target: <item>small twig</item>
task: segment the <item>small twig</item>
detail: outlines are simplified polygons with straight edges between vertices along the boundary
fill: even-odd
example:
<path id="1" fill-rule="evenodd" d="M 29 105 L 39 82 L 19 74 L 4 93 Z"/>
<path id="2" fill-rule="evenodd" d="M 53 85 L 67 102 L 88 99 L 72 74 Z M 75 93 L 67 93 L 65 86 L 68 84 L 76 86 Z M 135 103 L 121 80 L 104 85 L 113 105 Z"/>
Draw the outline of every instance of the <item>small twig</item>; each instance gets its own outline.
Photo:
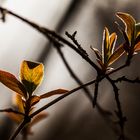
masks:
<path id="1" fill-rule="evenodd" d="M 4 109 L 0 109 L 0 112 L 4 112 L 13 113 L 25 116 L 25 114 L 21 112 L 15 110 L 11 108 L 8 108 Z"/>
<path id="2" fill-rule="evenodd" d="M 72 35 L 70 34 L 66 31 L 65 34 L 66 34 L 68 38 L 70 38 L 73 42 L 78 48 L 81 52 L 81 54 L 82 52 L 84 56 L 85 54 L 88 58 L 88 54 L 84 48 L 83 50 L 83 48 L 78 42 L 75 37 L 76 37 L 77 31 L 75 31 Z"/>
<path id="3" fill-rule="evenodd" d="M 125 81 L 123 82 L 136 83 L 140 83 L 140 79 L 138 77 L 134 79 L 132 79 L 132 80 L 125 77 L 126 76 L 121 76 L 123 77 L 120 77 L 115 80 L 112 80 L 116 83 L 121 82 Z"/>
<path id="4" fill-rule="evenodd" d="M 127 118 L 123 116 L 123 114 L 120 101 L 119 96 L 119 92 L 118 94 L 119 89 L 118 88 L 112 79 L 108 76 L 106 76 L 106 77 L 112 86 L 114 91 L 116 104 L 117 106 L 118 111 L 115 111 L 116 114 L 119 119 L 119 124 L 121 128 L 121 133 L 120 138 L 123 139 L 124 139 L 124 127 L 126 119 Z"/>

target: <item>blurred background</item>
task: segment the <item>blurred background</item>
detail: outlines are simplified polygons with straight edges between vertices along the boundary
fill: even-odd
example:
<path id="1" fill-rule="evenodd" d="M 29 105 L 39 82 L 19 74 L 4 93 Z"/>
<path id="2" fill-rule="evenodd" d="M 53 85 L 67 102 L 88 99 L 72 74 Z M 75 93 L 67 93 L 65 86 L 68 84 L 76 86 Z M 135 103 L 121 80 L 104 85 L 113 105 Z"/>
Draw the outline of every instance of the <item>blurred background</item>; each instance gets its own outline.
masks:
<path id="1" fill-rule="evenodd" d="M 90 48 L 91 45 L 96 48 L 101 48 L 102 34 L 104 27 L 108 27 L 110 32 L 118 32 L 118 45 L 122 40 L 122 36 L 118 31 L 114 21 L 118 20 L 114 14 L 119 11 L 130 13 L 137 21 L 140 21 L 139 9 L 140 1 L 138 0 L 62 0 L 0 0 L 0 4 L 24 17 L 52 30 L 54 30 L 66 38 L 65 31 L 72 33 L 77 30 L 77 39 L 84 49 L 86 49 L 89 54 L 90 58 L 94 60 L 95 56 L 93 52 Z M 7 15 L 5 23 L 0 22 L 0 69 L 8 71 L 12 73 L 18 77 L 20 63 L 24 60 L 37 61 L 42 62 L 45 66 L 45 73 L 43 83 L 36 91 L 38 95 L 57 88 L 65 88 L 69 90 L 79 85 L 72 79 L 56 50 L 46 38 L 26 24 L 11 16 Z M 44 120 L 33 127 L 34 135 L 29 136 L 29 140 L 117 140 L 117 134 L 116 125 L 113 124 L 112 119 L 116 119 L 102 114 L 98 109 L 93 109 L 91 103 L 85 95 L 82 90 L 64 99 L 47 109 L 49 116 Z M 128 120 L 125 126 L 125 132 L 128 139 L 133 140 L 139 140 L 140 138 L 140 86 L 137 84 L 119 83 L 120 93 L 120 99 L 123 111 Z M 64 54 L 70 65 L 73 70 L 84 83 L 95 78 L 96 74 L 92 67 L 87 63 L 78 55 L 66 46 L 63 49 Z M 108 82 L 103 81 L 100 86 L 98 102 L 102 108 L 113 113 L 116 108 L 116 106 L 113 93 Z M 16 127 L 8 117 L 4 114 L 0 112 L 0 139 L 6 140 Z M 139 65 L 140 57 L 138 54 L 134 59 L 130 67 L 114 75 L 113 77 L 125 75 L 132 79 L 140 75 L 140 67 Z M 12 92 L 0 84 L 1 97 L 0 104 L 0 109 L 7 108 L 12 104 Z M 38 108 L 56 98 L 57 96 L 45 100 L 38 104 L 37 108 Z M 123 59 L 113 65 L 116 67 L 121 63 L 123 63 Z M 93 91 L 94 85 L 90 86 L 90 90 Z M 21 138 L 20 134 L 17 139 L 18 140 L 22 139 Z"/>

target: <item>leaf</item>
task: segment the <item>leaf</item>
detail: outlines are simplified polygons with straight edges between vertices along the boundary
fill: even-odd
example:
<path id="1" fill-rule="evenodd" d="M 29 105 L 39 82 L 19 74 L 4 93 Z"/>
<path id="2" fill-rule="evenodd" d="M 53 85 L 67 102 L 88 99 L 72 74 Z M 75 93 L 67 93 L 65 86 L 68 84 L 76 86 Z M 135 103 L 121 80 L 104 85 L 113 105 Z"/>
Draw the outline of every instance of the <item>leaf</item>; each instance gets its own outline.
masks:
<path id="1" fill-rule="evenodd" d="M 19 114 L 16 114 L 11 112 L 9 113 L 8 111 L 7 115 L 11 120 L 18 124 L 23 120 L 24 116 Z"/>
<path id="2" fill-rule="evenodd" d="M 24 109 L 25 105 L 25 101 L 21 98 L 23 97 L 17 93 L 15 94 L 14 95 L 12 99 L 13 104 L 17 110 L 18 112 L 25 113 Z M 24 116 L 19 114 L 17 114 L 10 112 L 11 113 L 7 113 L 7 116 L 11 119 L 16 123 L 18 124 L 23 120 Z"/>
<path id="3" fill-rule="evenodd" d="M 30 105 L 33 106 L 40 101 L 40 97 L 35 95 L 31 97 L 30 98 Z"/>
<path id="4" fill-rule="evenodd" d="M 33 92 L 36 88 L 41 82 L 43 78 L 44 67 L 42 63 L 38 63 L 29 61 L 23 61 L 21 65 L 20 74 L 20 78 L 25 87 L 29 94 L 32 94 Z"/>
<path id="5" fill-rule="evenodd" d="M 136 52 L 140 51 L 140 42 L 139 42 L 135 45 L 134 50 L 134 52 Z"/>
<path id="6" fill-rule="evenodd" d="M 120 45 L 116 51 L 111 55 L 108 62 L 108 66 L 109 66 L 122 56 L 122 55 L 124 52 L 124 44 L 123 44 L 121 45 Z"/>
<path id="7" fill-rule="evenodd" d="M 96 59 L 100 66 L 101 66 L 102 70 L 105 70 L 106 68 L 107 67 L 103 64 L 102 60 Z"/>
<path id="8" fill-rule="evenodd" d="M 104 60 L 102 60 L 104 64 L 106 64 L 108 60 L 109 54 L 108 55 L 109 45 L 109 32 L 107 28 L 105 27 L 103 34 L 103 38 L 102 47 L 102 59 Z"/>
<path id="9" fill-rule="evenodd" d="M 54 95 L 60 94 L 64 94 L 68 92 L 68 90 L 62 89 L 56 89 L 58 90 L 54 90 L 41 95 L 40 98 L 42 99 L 43 98 L 47 98 Z"/>
<path id="10" fill-rule="evenodd" d="M 18 110 L 20 112 L 24 113 L 25 102 L 22 98 L 22 96 L 20 96 L 20 95 L 16 93 L 13 97 L 12 100 L 13 104 Z"/>
<path id="11" fill-rule="evenodd" d="M 91 48 L 94 52 L 95 53 L 97 58 L 101 60 L 102 60 L 102 57 L 98 49 L 91 47 Z"/>
<path id="12" fill-rule="evenodd" d="M 20 83 L 20 81 L 18 81 L 16 77 L 12 74 L 8 72 L 0 70 L 0 82 L 2 83 L 9 88 L 19 94 L 25 97 L 26 99 L 27 95 L 25 87 L 21 84 L 23 83 Z"/>
<path id="13" fill-rule="evenodd" d="M 140 23 L 139 23 L 135 24 L 136 33 L 135 31 L 135 34 L 137 38 L 140 34 Z"/>
<path id="14" fill-rule="evenodd" d="M 125 33 L 126 31 L 130 44 L 131 42 L 131 41 L 134 36 L 135 26 L 136 21 L 135 20 L 132 16 L 126 13 L 118 12 L 117 15 L 118 18 L 122 20 L 125 25 Z"/>
<path id="15" fill-rule="evenodd" d="M 109 48 L 111 55 L 114 51 L 115 46 L 117 38 L 117 37 L 116 33 L 112 33 L 109 38 L 110 38 L 110 43 L 109 41 L 110 45 L 109 43 Z"/>

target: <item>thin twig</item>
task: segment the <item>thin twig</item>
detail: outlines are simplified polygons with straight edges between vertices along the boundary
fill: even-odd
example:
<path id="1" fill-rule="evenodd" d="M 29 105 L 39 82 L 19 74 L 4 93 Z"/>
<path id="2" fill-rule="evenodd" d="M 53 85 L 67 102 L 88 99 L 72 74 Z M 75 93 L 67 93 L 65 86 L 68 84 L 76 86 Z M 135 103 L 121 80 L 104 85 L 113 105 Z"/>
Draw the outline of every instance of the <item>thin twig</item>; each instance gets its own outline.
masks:
<path id="1" fill-rule="evenodd" d="M 121 76 L 123 77 L 120 77 L 115 80 L 112 80 L 116 83 L 121 82 L 125 81 L 123 82 L 136 83 L 140 83 L 140 79 L 138 77 L 134 79 L 132 79 L 132 80 L 125 77 L 126 76 Z"/>
<path id="2" fill-rule="evenodd" d="M 114 91 L 116 104 L 117 106 L 118 111 L 115 112 L 117 116 L 119 119 L 119 124 L 121 128 L 121 134 L 119 139 L 123 140 L 124 138 L 124 127 L 126 119 L 127 118 L 123 116 L 123 114 L 120 101 L 119 96 L 119 92 L 118 94 L 119 89 L 118 88 L 112 79 L 108 76 L 106 77 L 112 86 Z"/>
<path id="3" fill-rule="evenodd" d="M 68 38 L 70 38 L 73 42 L 78 48 L 81 52 L 81 54 L 82 52 L 84 56 L 85 54 L 88 58 L 88 54 L 84 48 L 83 50 L 83 48 L 78 42 L 75 37 L 76 37 L 77 31 L 76 31 L 71 35 L 72 34 L 68 34 L 70 33 L 66 31 L 65 34 L 66 34 Z"/>
<path id="4" fill-rule="evenodd" d="M 21 112 L 15 110 L 11 108 L 8 108 L 4 109 L 0 109 L 0 112 L 4 112 L 13 113 L 25 116 L 25 114 Z"/>

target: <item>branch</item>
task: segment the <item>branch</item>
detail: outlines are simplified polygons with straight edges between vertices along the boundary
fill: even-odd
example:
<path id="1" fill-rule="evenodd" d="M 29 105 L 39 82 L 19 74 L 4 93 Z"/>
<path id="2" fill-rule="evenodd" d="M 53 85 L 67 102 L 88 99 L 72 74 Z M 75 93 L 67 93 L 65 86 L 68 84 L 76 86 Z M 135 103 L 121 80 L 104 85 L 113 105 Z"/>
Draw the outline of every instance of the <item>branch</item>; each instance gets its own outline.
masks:
<path id="1" fill-rule="evenodd" d="M 78 42 L 75 37 L 76 37 L 77 31 L 75 31 L 72 35 L 70 34 L 66 31 L 65 34 L 66 34 L 68 38 L 70 38 L 73 42 L 78 48 L 81 52 L 81 54 L 82 52 L 84 56 L 85 54 L 88 58 L 88 52 L 87 54 L 86 50 L 83 49 L 83 48 Z"/>
<path id="2" fill-rule="evenodd" d="M 94 62 L 90 60 L 88 56 L 84 55 L 83 54 L 79 49 L 74 46 L 76 45 L 74 45 L 68 41 L 64 38 L 60 36 L 60 35 L 55 32 L 44 27 L 40 26 L 37 24 L 24 18 L 13 12 L 7 9 L 0 6 L 0 11 L 11 15 L 19 19 L 29 25 L 35 29 L 39 32 L 41 33 L 50 40 L 52 41 L 52 39 L 50 39 L 51 37 L 55 38 L 59 41 L 62 42 L 72 49 L 78 54 L 93 67 L 95 68 L 98 73 L 100 70 L 100 69 Z"/>
<path id="3" fill-rule="evenodd" d="M 120 77 L 115 80 L 113 80 L 113 82 L 118 83 L 118 82 L 122 82 L 125 81 L 123 82 L 136 83 L 140 83 L 140 80 L 138 76 L 137 78 L 130 80 L 132 79 L 129 79 L 124 76 L 123 76 L 121 77 Z"/>
<path id="4" fill-rule="evenodd" d="M 10 140 L 14 140 L 19 133 L 24 127 L 28 122 L 27 120 L 23 120 L 19 126 L 17 128 L 13 134 L 9 139 Z"/>
<path id="5" fill-rule="evenodd" d="M 97 102 L 98 91 L 99 83 L 98 78 L 96 78 L 95 84 L 94 95 L 93 100 L 92 104 L 93 102 L 93 106 L 94 108 Z"/>
<path id="6" fill-rule="evenodd" d="M 0 109 L 0 112 L 4 112 L 13 113 L 25 116 L 25 114 L 21 112 L 15 110 L 11 108 L 8 108 L 4 109 Z"/>
<path id="7" fill-rule="evenodd" d="M 114 91 L 116 104 L 117 106 L 118 111 L 115 111 L 116 114 L 119 119 L 119 124 L 121 128 L 121 132 L 120 139 L 124 139 L 124 127 L 126 119 L 127 118 L 123 116 L 123 114 L 120 101 L 119 96 L 119 92 L 118 94 L 119 89 L 118 88 L 112 79 L 108 76 L 106 77 L 112 86 Z"/>

